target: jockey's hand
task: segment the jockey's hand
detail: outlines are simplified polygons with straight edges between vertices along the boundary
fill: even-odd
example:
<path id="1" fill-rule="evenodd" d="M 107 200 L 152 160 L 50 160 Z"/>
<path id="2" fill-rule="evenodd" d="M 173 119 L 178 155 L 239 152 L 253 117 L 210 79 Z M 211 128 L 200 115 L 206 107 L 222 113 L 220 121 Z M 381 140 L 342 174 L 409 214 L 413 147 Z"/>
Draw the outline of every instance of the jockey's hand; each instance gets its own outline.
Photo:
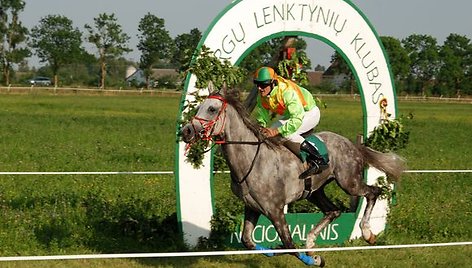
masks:
<path id="1" fill-rule="evenodd" d="M 279 133 L 278 129 L 268 128 L 262 128 L 261 131 L 262 134 L 269 138 L 275 137 L 275 136 L 279 135 Z"/>

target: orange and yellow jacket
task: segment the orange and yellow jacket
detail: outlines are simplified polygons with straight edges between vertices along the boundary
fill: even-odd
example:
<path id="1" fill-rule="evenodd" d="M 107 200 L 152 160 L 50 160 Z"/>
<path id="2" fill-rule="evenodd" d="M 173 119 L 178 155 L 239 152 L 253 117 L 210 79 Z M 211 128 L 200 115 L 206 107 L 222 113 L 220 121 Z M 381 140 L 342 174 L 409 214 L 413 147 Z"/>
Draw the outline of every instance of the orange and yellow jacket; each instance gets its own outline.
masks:
<path id="1" fill-rule="evenodd" d="M 286 137 L 292 134 L 301 126 L 305 111 L 311 110 L 316 104 L 312 95 L 309 91 L 291 81 L 277 76 L 277 84 L 273 89 L 268 96 L 264 97 L 258 94 L 255 112 L 255 118 L 262 127 L 267 127 L 271 120 L 270 112 L 271 112 L 281 115 L 284 119 L 288 119 L 287 123 L 277 128 L 282 137 Z"/>

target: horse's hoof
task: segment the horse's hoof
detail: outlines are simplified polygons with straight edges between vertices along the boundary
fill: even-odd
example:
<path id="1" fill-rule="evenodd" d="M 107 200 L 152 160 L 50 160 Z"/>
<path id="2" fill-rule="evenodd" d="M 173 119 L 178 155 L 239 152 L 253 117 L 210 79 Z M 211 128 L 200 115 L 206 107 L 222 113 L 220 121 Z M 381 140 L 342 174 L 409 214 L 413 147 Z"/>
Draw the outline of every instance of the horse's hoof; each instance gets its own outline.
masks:
<path id="1" fill-rule="evenodd" d="M 324 267 L 325 265 L 325 261 L 323 257 L 319 255 L 314 256 L 312 257 L 315 261 L 315 265 L 319 266 L 320 267 Z"/>
<path id="2" fill-rule="evenodd" d="M 367 230 L 363 230 L 362 234 L 365 241 L 371 245 L 374 245 L 376 242 L 376 235 L 372 233 L 368 228 Z"/>
<path id="3" fill-rule="evenodd" d="M 376 243 L 376 235 L 375 235 L 371 233 L 371 234 L 368 240 L 366 241 L 371 245 L 375 245 Z"/>
<path id="4" fill-rule="evenodd" d="M 256 244 L 255 249 L 258 250 L 271 250 L 268 248 L 266 248 Z M 273 253 L 263 253 L 264 255 L 268 257 L 272 257 L 276 255 Z"/>
<path id="5" fill-rule="evenodd" d="M 324 267 L 325 263 L 324 258 L 318 255 L 314 256 L 308 256 L 307 254 L 301 253 L 300 253 L 298 257 L 303 263 L 307 265 L 314 266 Z"/>

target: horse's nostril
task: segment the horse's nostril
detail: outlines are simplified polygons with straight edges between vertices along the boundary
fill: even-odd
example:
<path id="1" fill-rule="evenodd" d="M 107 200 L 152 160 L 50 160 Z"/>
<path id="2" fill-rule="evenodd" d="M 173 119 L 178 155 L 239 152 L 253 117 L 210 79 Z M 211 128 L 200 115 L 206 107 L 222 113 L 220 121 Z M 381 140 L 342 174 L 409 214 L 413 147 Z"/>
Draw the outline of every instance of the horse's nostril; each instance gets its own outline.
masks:
<path id="1" fill-rule="evenodd" d="M 182 137 L 184 142 L 187 142 L 191 140 L 193 135 L 193 131 L 191 127 L 187 126 L 184 126 L 181 130 Z"/>

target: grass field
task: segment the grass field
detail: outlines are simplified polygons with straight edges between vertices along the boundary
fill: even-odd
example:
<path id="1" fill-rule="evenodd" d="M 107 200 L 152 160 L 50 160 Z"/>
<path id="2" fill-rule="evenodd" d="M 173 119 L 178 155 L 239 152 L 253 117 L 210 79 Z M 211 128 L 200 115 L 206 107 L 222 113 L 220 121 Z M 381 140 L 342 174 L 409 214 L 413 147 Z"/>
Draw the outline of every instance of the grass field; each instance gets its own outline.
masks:
<path id="1" fill-rule="evenodd" d="M 141 252 L 165 252 L 182 250 L 183 246 L 179 240 L 175 214 L 175 184 L 173 176 L 139 175 L 0 175 L 0 256 Z M 14 95 L 2 94 L 0 98 L 0 171 L 169 171 L 174 169 L 175 127 L 180 97 L 128 96 L 47 95 L 41 94 Z M 386 232 L 379 237 L 379 244 L 397 244 L 472 241 L 472 173 L 404 174 L 398 192 L 398 204 L 392 208 Z M 472 125 L 472 104 L 399 102 L 399 114 L 412 117 L 403 121 L 410 133 L 410 143 L 399 153 L 407 159 L 409 169 L 472 169 L 472 147 L 470 132 Z M 471 246 L 441 248 L 384 250 L 322 253 L 330 267 L 470 267 Z M 104 260 L 16 262 L 0 263 L 1 267 L 217 267 L 302 267 L 301 263 L 291 256 L 271 258 L 256 255 L 243 256 L 168 259 Z M 318 130 L 331 130 L 353 139 L 363 131 L 360 101 L 325 98 L 328 108 L 322 110 L 322 120 Z M 228 177 L 216 176 L 216 203 L 225 203 L 230 195 Z M 346 245 L 366 245 L 360 241 L 353 241 Z"/>

